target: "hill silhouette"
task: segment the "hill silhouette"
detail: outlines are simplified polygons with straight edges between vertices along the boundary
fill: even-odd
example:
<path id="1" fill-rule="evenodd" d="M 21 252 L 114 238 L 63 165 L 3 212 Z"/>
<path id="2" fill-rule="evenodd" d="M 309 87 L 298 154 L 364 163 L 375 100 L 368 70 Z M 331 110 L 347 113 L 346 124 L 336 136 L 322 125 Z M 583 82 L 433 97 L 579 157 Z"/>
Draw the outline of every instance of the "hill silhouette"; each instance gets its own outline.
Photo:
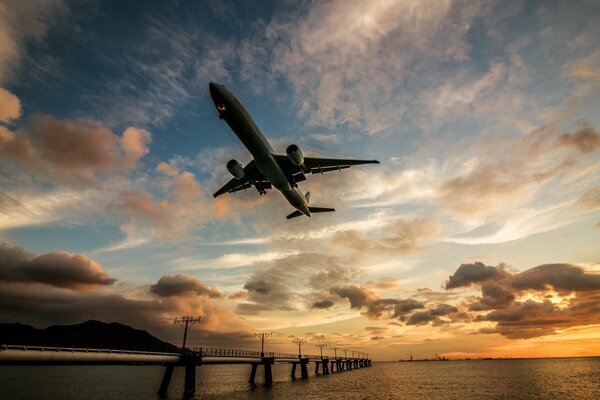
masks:
<path id="1" fill-rule="evenodd" d="M 0 344 L 58 347 L 111 349 L 160 352 L 180 352 L 178 347 L 153 336 L 146 331 L 137 329 L 118 323 L 106 323 L 94 320 L 90 320 L 81 324 L 69 325 L 55 325 L 42 329 L 37 329 L 25 324 L 15 323 L 0 323 Z"/>

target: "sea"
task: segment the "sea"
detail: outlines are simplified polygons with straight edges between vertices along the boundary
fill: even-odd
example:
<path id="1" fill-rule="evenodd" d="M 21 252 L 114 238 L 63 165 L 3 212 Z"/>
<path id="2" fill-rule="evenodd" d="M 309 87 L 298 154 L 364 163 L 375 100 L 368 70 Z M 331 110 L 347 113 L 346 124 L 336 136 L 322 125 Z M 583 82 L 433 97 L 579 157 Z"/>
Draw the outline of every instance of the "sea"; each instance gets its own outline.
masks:
<path id="1" fill-rule="evenodd" d="M 247 383 L 251 367 L 247 365 L 205 365 L 197 368 L 196 393 L 190 399 L 303 399 L 351 400 L 356 399 L 458 399 L 462 400 L 475 399 L 600 399 L 600 357 L 584 358 L 478 360 L 422 362 L 373 362 L 372 367 L 324 375 L 316 375 L 311 367 L 309 378 L 292 380 L 290 376 L 290 365 L 278 364 L 273 367 L 273 386 L 262 385 L 262 366 L 257 371 L 257 384 L 252 386 Z M 15 399 L 87 399 L 96 400 L 123 399 L 127 400 L 148 399 L 159 399 L 157 393 L 164 370 L 163 366 L 0 366 L 0 400 Z M 167 399 L 183 399 L 184 368 L 176 368 L 172 378 Z"/>

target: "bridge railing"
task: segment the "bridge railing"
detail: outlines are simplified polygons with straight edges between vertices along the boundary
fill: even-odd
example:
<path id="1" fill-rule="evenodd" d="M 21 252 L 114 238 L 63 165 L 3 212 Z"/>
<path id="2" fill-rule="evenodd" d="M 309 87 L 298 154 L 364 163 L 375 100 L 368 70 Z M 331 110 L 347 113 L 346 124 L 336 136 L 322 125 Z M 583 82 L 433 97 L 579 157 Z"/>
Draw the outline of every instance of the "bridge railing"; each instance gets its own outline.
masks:
<path id="1" fill-rule="evenodd" d="M 191 348 L 190 351 L 200 354 L 204 357 L 220 357 L 243 358 L 260 358 L 260 352 L 256 351 L 249 350 L 231 349 L 209 348 Z"/>
<path id="2" fill-rule="evenodd" d="M 195 353 L 200 354 L 204 357 L 213 357 L 236 358 L 261 358 L 261 353 L 258 351 L 249 350 L 231 349 L 212 348 L 197 347 L 193 348 L 188 349 Z M 271 358 L 280 358 L 297 359 L 298 355 L 294 353 L 274 352 L 264 352 L 264 357 Z M 317 355 L 302 355 L 302 358 L 321 358 Z"/>

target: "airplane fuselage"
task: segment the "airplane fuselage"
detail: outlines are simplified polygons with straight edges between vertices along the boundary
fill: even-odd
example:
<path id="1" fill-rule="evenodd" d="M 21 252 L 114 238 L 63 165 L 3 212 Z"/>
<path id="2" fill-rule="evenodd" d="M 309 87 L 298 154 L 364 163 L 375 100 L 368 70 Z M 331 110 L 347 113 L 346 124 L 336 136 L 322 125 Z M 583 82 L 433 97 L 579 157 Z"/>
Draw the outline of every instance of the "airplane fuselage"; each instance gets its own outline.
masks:
<path id="1" fill-rule="evenodd" d="M 308 203 L 303 193 L 296 187 L 292 187 L 284 172 L 274 158 L 275 152 L 247 111 L 240 101 L 228 90 L 222 85 L 210 82 L 209 87 L 212 98 L 219 113 L 220 118 L 225 121 L 252 155 L 258 169 L 273 186 L 280 191 L 290 204 L 305 215 L 310 216 Z"/>

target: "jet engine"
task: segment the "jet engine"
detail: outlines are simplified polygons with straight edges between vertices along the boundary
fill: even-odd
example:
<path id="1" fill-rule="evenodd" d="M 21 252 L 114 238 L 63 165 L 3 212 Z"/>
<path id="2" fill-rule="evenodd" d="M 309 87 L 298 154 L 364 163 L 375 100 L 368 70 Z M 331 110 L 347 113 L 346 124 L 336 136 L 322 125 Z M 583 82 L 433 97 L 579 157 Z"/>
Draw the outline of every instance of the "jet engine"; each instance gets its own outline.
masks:
<path id="1" fill-rule="evenodd" d="M 226 165 L 227 169 L 231 175 L 238 179 L 242 179 L 244 176 L 244 168 L 242 164 L 238 161 L 234 159 L 228 161 Z"/>
<path id="2" fill-rule="evenodd" d="M 286 152 L 287 155 L 291 163 L 296 166 L 303 166 L 304 162 L 304 157 L 302 152 L 298 146 L 294 144 L 292 144 L 287 147 Z"/>

